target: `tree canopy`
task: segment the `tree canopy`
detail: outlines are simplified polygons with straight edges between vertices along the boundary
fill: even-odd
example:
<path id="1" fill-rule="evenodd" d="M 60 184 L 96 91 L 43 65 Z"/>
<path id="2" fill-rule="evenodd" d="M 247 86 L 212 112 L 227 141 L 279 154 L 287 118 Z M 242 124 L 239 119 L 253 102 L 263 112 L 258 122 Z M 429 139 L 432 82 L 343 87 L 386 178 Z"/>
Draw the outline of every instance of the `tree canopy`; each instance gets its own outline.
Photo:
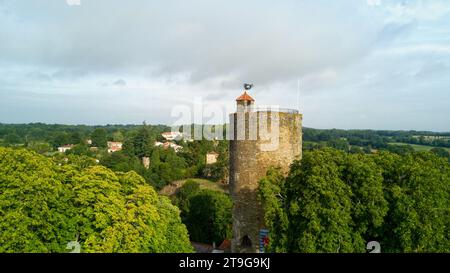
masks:
<path id="1" fill-rule="evenodd" d="M 215 242 L 219 244 L 225 239 L 231 239 L 231 234 L 232 218 L 231 214 L 233 205 L 230 196 L 223 193 L 207 189 L 200 189 L 199 184 L 192 180 L 188 180 L 177 192 L 173 202 L 180 208 L 183 222 L 186 224 L 191 240 L 204 243 L 211 243 Z"/>
<path id="2" fill-rule="evenodd" d="M 0 147 L 0 216 L 2 220 L 0 224 L 0 252 L 67 252 L 66 247 L 69 241 L 78 241 L 81 245 L 81 252 L 192 252 L 186 227 L 181 223 L 178 208 L 172 205 L 169 199 L 158 195 L 151 186 L 145 183 L 145 180 L 134 172 L 116 173 L 102 166 L 89 166 L 85 168 L 78 168 L 69 164 L 59 166 L 49 159 L 30 151 Z"/>
<path id="3" fill-rule="evenodd" d="M 294 163 L 286 178 L 278 170 L 272 169 L 260 182 L 259 193 L 265 209 L 265 222 L 270 231 L 269 251 L 276 252 L 365 252 L 366 243 L 373 240 L 380 242 L 383 252 L 450 252 L 449 222 L 450 188 L 450 167 L 446 158 L 439 157 L 429 152 L 420 152 L 401 155 L 384 152 L 375 155 L 357 154 L 348 154 L 329 148 L 304 153 L 303 159 Z"/>

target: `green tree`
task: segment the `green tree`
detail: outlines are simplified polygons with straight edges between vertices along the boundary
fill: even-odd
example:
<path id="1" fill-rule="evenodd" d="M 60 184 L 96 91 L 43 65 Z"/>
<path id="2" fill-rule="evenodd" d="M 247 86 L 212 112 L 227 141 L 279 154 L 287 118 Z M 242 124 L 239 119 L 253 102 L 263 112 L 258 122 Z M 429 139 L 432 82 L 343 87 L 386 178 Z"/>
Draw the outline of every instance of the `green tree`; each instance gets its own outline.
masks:
<path id="1" fill-rule="evenodd" d="M 92 142 L 92 146 L 104 148 L 107 147 L 107 140 L 108 142 L 107 135 L 107 131 L 103 128 L 97 128 L 92 132 L 91 137 Z"/>
<path id="2" fill-rule="evenodd" d="M 450 238 L 448 228 L 450 224 L 450 169 L 448 161 L 444 158 L 440 158 L 428 152 L 422 152 L 399 156 L 383 153 L 377 156 L 378 164 L 384 168 L 384 180 L 385 194 L 389 203 L 389 210 L 385 220 L 383 238 L 384 250 L 391 252 L 450 252 Z"/>
<path id="3" fill-rule="evenodd" d="M 86 144 L 82 143 L 80 144 L 74 145 L 71 150 L 66 151 L 66 154 L 80 155 L 93 156 L 94 154 Z"/>
<path id="4" fill-rule="evenodd" d="M 259 183 L 259 196 L 263 206 L 264 214 L 264 219 L 266 226 L 270 231 L 270 245 L 268 250 L 273 252 L 284 253 L 289 251 L 288 245 L 292 239 L 288 234 L 289 226 L 289 217 L 286 209 L 288 205 L 286 202 L 285 193 L 286 189 L 284 185 L 286 180 L 279 169 L 272 168 L 268 171 L 266 176 L 261 179 Z"/>
<path id="5" fill-rule="evenodd" d="M 93 158 L 85 155 L 63 154 L 57 153 L 53 158 L 54 162 L 60 166 L 64 166 L 67 165 L 72 167 L 79 171 L 80 171 L 89 167 L 98 165 L 97 161 Z"/>
<path id="6" fill-rule="evenodd" d="M 71 211 L 69 192 L 65 186 L 54 164 L 47 158 L 26 150 L 13 150 L 0 147 L 0 219 L 0 252 L 64 252 L 67 243 L 75 239 L 75 229 L 71 217 L 66 213 Z"/>
<path id="7" fill-rule="evenodd" d="M 64 145 L 71 144 L 70 141 L 71 141 L 68 134 L 64 132 L 57 132 L 52 138 L 50 142 L 54 148 L 57 148 Z"/>
<path id="8" fill-rule="evenodd" d="M 28 142 L 27 148 L 40 154 L 43 154 L 48 153 L 52 151 L 52 148 L 50 144 L 45 142 L 29 141 L 31 142 Z"/>
<path id="9" fill-rule="evenodd" d="M 449 252 L 450 244 L 448 227 L 450 223 L 449 211 L 450 205 L 450 166 L 448 160 L 428 152 L 409 152 L 405 154 L 396 154 L 388 152 L 380 152 L 375 155 L 359 154 L 347 154 L 328 148 L 304 153 L 302 161 L 294 162 L 287 177 L 283 177 L 278 170 L 271 170 L 260 182 L 259 193 L 264 206 L 266 227 L 270 230 L 270 240 L 269 251 L 278 252 L 365 252 L 365 243 L 374 240 L 379 241 L 383 252 Z"/>
<path id="10" fill-rule="evenodd" d="M 439 156 L 444 157 L 450 160 L 450 152 L 447 150 L 443 148 L 437 147 L 439 148 L 435 148 L 431 149 L 431 152 Z"/>
<path id="11" fill-rule="evenodd" d="M 145 182 L 140 176 L 133 172 L 117 176 L 111 171 L 103 167 L 92 167 L 72 178 L 74 197 L 74 206 L 80 209 L 75 217 L 82 247 L 84 252 L 190 252 L 191 248 L 186 230 L 179 217 L 179 210 L 171 204 L 167 198 L 158 196 L 156 192 L 149 186 Z"/>
<path id="12" fill-rule="evenodd" d="M 56 165 L 49 159 L 29 151 L 0 148 L 0 215 L 2 220 L 0 224 L 0 252 L 67 252 L 66 246 L 69 241 L 78 241 L 81 245 L 81 252 L 192 252 L 186 227 L 181 221 L 179 209 L 171 204 L 169 199 L 158 195 L 152 187 L 146 184 L 144 179 L 134 172 L 116 173 L 104 167 L 98 166 L 84 166 L 78 162 Z M 70 155 L 68 157 L 83 158 L 79 156 Z"/>
<path id="13" fill-rule="evenodd" d="M 361 147 L 355 146 L 351 146 L 349 152 L 350 153 L 355 154 L 359 154 L 364 153 L 363 149 Z"/>
<path id="14" fill-rule="evenodd" d="M 390 152 L 395 153 L 402 155 L 407 155 L 405 154 L 413 153 L 414 152 L 414 148 L 410 145 L 388 145 L 385 149 Z"/>
<path id="15" fill-rule="evenodd" d="M 189 212 L 190 202 L 190 198 L 199 193 L 200 189 L 200 185 L 196 181 L 189 179 L 183 185 L 176 193 L 174 202 L 177 207 L 180 208 L 182 217 L 184 219 Z"/>
<path id="16" fill-rule="evenodd" d="M 388 210 L 388 203 L 384 197 L 382 169 L 376 164 L 372 157 L 362 154 L 350 155 L 346 156 L 345 168 L 342 172 L 342 178 L 351 188 L 352 193 L 351 197 L 352 203 L 352 219 L 355 232 L 367 241 L 374 240 L 382 240 L 381 228 L 384 223 L 384 219 Z"/>
<path id="17" fill-rule="evenodd" d="M 345 153 L 330 149 L 325 149 L 305 153 L 301 163 L 298 161 L 293 164 L 292 169 L 285 182 L 287 211 L 289 222 L 288 233 L 297 235 L 294 237 L 288 237 L 287 248 L 289 252 L 356 252 L 364 251 L 364 245 L 359 235 L 354 233 L 352 226 L 352 215 L 351 188 L 341 177 L 341 167 L 345 161 Z"/>
<path id="18" fill-rule="evenodd" d="M 4 137 L 4 143 L 8 145 L 11 145 L 20 144 L 22 141 L 19 135 L 15 134 L 16 133 L 12 133 L 7 135 Z"/>
<path id="19" fill-rule="evenodd" d="M 194 195 L 189 200 L 189 210 L 186 219 L 186 224 L 192 241 L 207 243 L 221 243 L 223 240 L 231 237 L 231 229 L 232 219 L 231 215 L 232 207 L 232 201 L 230 197 L 223 193 L 205 189 Z"/>
<path id="20" fill-rule="evenodd" d="M 104 156 L 101 160 L 101 164 L 113 170 L 113 171 L 126 172 L 134 170 L 135 171 L 139 173 L 143 172 L 144 168 L 139 160 L 139 159 L 134 156 L 130 156 L 126 154 L 126 153 L 122 151 L 118 151 Z"/>
<path id="21" fill-rule="evenodd" d="M 113 133 L 113 141 L 122 142 L 125 140 L 125 137 L 123 133 L 119 130 Z"/>
<path id="22" fill-rule="evenodd" d="M 81 132 L 76 131 L 71 133 L 70 132 L 69 138 L 69 142 L 72 144 L 84 144 L 83 138 L 81 134 L 79 133 Z"/>
<path id="23" fill-rule="evenodd" d="M 152 150 L 154 145 L 155 139 L 155 138 L 152 134 L 149 127 L 144 123 L 142 127 L 139 130 L 133 139 L 133 143 L 135 155 L 139 158 L 141 158 L 145 156 L 150 156 Z"/>

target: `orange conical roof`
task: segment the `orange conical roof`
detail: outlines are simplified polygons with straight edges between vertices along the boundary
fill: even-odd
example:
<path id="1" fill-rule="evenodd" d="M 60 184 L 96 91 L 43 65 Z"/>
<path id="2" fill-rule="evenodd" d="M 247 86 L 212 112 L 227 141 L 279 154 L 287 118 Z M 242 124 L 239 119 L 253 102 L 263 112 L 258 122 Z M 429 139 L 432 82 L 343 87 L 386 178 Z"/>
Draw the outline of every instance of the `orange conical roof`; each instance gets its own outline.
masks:
<path id="1" fill-rule="evenodd" d="M 236 101 L 255 101 L 252 97 L 248 95 L 246 91 L 242 94 L 242 95 L 237 98 Z"/>

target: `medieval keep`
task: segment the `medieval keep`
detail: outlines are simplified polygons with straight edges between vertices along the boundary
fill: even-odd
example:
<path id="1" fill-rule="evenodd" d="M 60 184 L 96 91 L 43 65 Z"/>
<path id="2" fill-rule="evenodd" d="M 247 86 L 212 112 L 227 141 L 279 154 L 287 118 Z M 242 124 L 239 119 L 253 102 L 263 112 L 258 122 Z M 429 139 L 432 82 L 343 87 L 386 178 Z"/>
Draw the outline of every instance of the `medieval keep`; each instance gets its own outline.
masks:
<path id="1" fill-rule="evenodd" d="M 233 234 L 231 251 L 237 253 L 255 253 L 262 252 L 260 246 L 264 244 L 264 236 L 267 232 L 264 226 L 264 218 L 261 204 L 257 197 L 258 182 L 266 173 L 270 167 L 280 167 L 283 172 L 287 174 L 291 163 L 296 159 L 300 159 L 302 154 L 302 115 L 296 110 L 273 108 L 262 109 L 255 106 L 255 101 L 246 91 L 237 98 L 237 112 L 230 115 L 230 193 L 234 202 L 233 215 Z"/>

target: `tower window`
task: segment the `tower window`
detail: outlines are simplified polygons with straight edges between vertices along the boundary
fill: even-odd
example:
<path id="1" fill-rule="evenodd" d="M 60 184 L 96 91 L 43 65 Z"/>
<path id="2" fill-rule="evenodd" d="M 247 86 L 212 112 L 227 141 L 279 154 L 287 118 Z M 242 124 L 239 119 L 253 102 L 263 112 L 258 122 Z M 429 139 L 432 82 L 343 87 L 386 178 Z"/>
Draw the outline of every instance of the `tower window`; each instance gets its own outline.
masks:
<path id="1" fill-rule="evenodd" d="M 241 247 L 247 248 L 251 248 L 252 246 L 252 242 L 250 238 L 246 235 L 242 238 L 241 243 Z"/>

